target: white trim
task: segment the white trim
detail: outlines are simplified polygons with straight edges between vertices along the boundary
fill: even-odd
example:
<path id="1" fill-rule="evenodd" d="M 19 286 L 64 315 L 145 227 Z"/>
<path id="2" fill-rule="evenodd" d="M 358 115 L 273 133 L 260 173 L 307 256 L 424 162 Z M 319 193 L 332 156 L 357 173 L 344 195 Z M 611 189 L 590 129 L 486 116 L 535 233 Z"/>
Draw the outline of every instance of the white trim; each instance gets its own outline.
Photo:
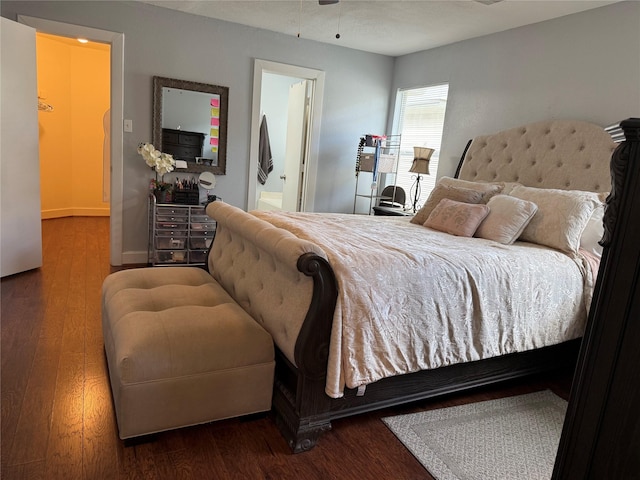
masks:
<path id="1" fill-rule="evenodd" d="M 65 208 L 45 210 L 41 210 L 41 219 L 49 219 L 66 217 L 73 216 L 103 216 L 105 217 L 110 216 L 110 210 L 106 208 Z"/>
<path id="2" fill-rule="evenodd" d="M 247 204 L 248 210 L 256 208 L 259 136 L 262 77 L 264 73 L 271 73 L 314 81 L 313 103 L 311 110 L 311 129 L 309 137 L 309 150 L 308 163 L 306 169 L 303 204 L 303 211 L 314 211 L 314 205 L 318 166 L 320 135 L 324 89 L 325 72 L 313 69 L 257 59 L 254 60 L 254 70 L 250 155 Z"/>
<path id="3" fill-rule="evenodd" d="M 92 40 L 111 44 L 111 104 L 110 108 L 111 116 L 111 186 L 110 219 L 110 265 L 118 266 L 122 265 L 123 249 L 122 233 L 123 227 L 123 112 L 124 98 L 124 34 L 82 26 L 64 23 L 22 15 L 18 15 L 18 22 L 35 28 L 38 32 L 69 37 L 76 37 L 80 36 Z"/>
<path id="4" fill-rule="evenodd" d="M 123 265 L 147 265 L 149 260 L 148 255 L 148 251 L 128 251 L 123 253 L 122 257 Z"/>

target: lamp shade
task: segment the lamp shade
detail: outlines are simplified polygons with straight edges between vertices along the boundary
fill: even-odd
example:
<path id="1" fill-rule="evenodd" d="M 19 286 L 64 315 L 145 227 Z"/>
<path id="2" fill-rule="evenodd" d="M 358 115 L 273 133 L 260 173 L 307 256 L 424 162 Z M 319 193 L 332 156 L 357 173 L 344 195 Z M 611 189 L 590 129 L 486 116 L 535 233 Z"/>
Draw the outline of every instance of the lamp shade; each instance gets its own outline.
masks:
<path id="1" fill-rule="evenodd" d="M 412 173 L 425 174 L 429 174 L 429 161 L 435 149 L 424 147 L 414 147 L 414 159 L 411 167 L 409 171 Z"/>

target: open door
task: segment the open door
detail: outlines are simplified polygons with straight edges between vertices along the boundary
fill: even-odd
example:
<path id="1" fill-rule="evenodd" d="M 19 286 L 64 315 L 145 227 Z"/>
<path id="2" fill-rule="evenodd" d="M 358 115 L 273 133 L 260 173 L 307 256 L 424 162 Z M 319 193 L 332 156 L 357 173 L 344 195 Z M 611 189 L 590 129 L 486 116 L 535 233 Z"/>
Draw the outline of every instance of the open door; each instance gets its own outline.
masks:
<path id="1" fill-rule="evenodd" d="M 314 210 L 315 193 L 318 167 L 319 145 L 322 115 L 322 107 L 325 75 L 323 71 L 256 59 L 254 65 L 254 75 L 250 156 L 247 201 L 247 209 L 258 208 L 258 200 L 262 190 L 258 185 L 258 178 L 260 125 L 263 114 L 263 89 L 265 77 L 277 75 L 299 79 L 308 83 L 310 93 L 308 97 L 306 133 L 305 158 L 304 168 L 302 172 L 302 180 L 299 185 L 300 190 L 301 204 L 296 210 L 310 212 Z M 272 191 L 281 191 L 278 187 Z M 282 203 L 277 207 L 282 210 Z M 270 127 L 270 135 L 273 133 Z"/>
<path id="2" fill-rule="evenodd" d="M 38 107 L 36 69 L 36 30 L 1 17 L 1 70 L 0 173 L 1 192 L 0 201 L 0 212 L 1 216 L 0 239 L 1 248 L 0 267 L 2 277 L 42 266 L 42 249 L 40 185 Z"/>
<path id="3" fill-rule="evenodd" d="M 307 136 L 307 80 L 291 85 L 289 92 L 288 113 L 285 156 L 283 181 L 282 210 L 293 212 L 300 210 L 301 202 L 301 189 L 304 172 L 304 160 L 306 156 Z"/>

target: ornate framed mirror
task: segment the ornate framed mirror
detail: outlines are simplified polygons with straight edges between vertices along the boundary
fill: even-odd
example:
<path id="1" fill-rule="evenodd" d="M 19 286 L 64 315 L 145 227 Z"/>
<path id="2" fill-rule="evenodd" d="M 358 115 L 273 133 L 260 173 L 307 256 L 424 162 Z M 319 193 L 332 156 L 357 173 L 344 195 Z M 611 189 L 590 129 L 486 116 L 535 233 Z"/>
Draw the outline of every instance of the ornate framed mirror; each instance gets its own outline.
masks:
<path id="1" fill-rule="evenodd" d="M 197 173 L 208 171 L 218 175 L 224 175 L 226 171 L 227 129 L 229 87 L 219 86 L 170 78 L 153 76 L 153 144 L 162 152 L 172 154 L 176 160 L 184 160 L 188 168 L 177 168 L 175 172 Z"/>

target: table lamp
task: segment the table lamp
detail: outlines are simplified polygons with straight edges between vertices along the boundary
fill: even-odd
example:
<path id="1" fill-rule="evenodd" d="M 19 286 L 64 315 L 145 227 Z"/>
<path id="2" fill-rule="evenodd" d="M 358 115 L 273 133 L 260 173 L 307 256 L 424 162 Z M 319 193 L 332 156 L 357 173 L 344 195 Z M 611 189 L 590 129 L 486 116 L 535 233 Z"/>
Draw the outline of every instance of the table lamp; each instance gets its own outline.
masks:
<path id="1" fill-rule="evenodd" d="M 429 161 L 435 149 L 424 147 L 418 147 L 414 147 L 414 159 L 411 167 L 409 171 L 417 174 L 415 181 L 411 188 L 413 192 L 413 212 L 417 212 L 417 205 L 421 192 L 420 182 L 423 174 L 429 175 Z"/>

